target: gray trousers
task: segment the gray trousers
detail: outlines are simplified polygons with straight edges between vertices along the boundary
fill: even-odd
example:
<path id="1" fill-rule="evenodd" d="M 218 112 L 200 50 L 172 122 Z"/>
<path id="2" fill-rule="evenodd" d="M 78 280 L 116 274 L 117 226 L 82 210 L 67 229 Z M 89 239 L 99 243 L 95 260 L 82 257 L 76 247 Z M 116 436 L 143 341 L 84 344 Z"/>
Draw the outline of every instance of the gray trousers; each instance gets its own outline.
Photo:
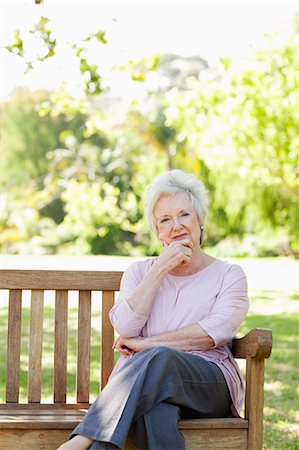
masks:
<path id="1" fill-rule="evenodd" d="M 197 418 L 224 417 L 229 415 L 231 402 L 230 395 L 222 372 L 216 365 L 197 356 L 166 347 L 155 347 L 138 353 L 125 364 L 122 368 L 109 382 L 97 398 L 80 424 L 76 427 L 71 436 L 78 434 L 83 435 L 96 441 L 90 446 L 90 450 L 117 449 L 124 447 L 128 435 L 138 449 L 161 450 L 185 450 L 184 437 L 177 428 L 179 418 Z"/>

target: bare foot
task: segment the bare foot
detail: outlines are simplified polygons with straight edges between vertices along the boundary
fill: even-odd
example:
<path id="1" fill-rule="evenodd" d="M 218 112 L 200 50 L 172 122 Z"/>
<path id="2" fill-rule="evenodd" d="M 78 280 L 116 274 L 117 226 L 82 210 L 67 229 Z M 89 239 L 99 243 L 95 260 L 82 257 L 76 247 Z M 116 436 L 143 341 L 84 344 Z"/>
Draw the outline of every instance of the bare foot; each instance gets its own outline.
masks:
<path id="1" fill-rule="evenodd" d="M 80 435 L 76 435 L 71 439 L 60 446 L 57 450 L 86 450 L 91 446 L 94 441 L 84 436 Z"/>

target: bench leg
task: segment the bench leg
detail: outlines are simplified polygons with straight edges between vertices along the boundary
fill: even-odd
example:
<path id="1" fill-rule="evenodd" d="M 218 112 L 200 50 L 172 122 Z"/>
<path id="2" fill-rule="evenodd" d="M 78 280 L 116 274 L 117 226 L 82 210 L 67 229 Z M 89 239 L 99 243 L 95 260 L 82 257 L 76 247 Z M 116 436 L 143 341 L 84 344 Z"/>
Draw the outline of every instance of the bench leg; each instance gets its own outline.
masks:
<path id="1" fill-rule="evenodd" d="M 248 357 L 246 363 L 246 371 L 247 375 L 246 380 L 246 398 L 245 417 L 249 420 L 248 437 L 248 450 L 262 450 L 263 444 L 263 417 L 264 395 L 264 359 L 258 361 L 256 358 Z"/>

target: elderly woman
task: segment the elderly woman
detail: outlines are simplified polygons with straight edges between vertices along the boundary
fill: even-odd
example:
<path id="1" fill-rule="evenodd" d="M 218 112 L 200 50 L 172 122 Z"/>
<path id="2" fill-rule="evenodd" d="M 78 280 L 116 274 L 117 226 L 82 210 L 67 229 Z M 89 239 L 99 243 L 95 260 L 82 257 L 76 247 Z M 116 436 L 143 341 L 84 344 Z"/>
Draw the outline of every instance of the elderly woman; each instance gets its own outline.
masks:
<path id="1" fill-rule="evenodd" d="M 180 450 L 185 448 L 184 439 L 177 426 L 179 418 L 205 418 L 238 415 L 243 401 L 243 382 L 237 365 L 232 356 L 229 346 L 248 310 L 247 284 L 245 275 L 240 267 L 207 255 L 201 249 L 204 232 L 204 222 L 207 211 L 207 197 L 205 187 L 195 177 L 180 170 L 172 170 L 157 177 L 147 189 L 146 212 L 150 225 L 163 247 L 160 256 L 133 263 L 124 273 L 118 300 L 110 312 L 110 319 L 115 329 L 120 336 L 114 346 L 121 355 L 107 385 L 91 407 L 83 420 L 73 432 L 71 440 L 62 445 L 59 449 L 112 449 L 123 448 L 128 435 L 138 449 L 167 450 Z"/>

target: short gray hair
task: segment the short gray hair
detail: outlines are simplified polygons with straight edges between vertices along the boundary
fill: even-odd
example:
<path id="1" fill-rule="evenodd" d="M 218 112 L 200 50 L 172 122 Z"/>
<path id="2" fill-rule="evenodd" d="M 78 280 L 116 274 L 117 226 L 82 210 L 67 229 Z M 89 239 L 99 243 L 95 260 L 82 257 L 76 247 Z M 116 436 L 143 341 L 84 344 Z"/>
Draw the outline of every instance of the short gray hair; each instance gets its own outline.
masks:
<path id="1" fill-rule="evenodd" d="M 157 233 L 156 226 L 156 222 L 154 214 L 154 209 L 157 201 L 163 196 L 174 195 L 178 193 L 186 193 L 189 197 L 196 213 L 201 224 L 203 224 L 207 213 L 208 201 L 207 191 L 203 183 L 194 176 L 181 170 L 176 169 L 165 172 L 157 176 L 147 188 L 146 192 L 145 209 L 145 214 L 151 228 L 156 235 Z"/>

